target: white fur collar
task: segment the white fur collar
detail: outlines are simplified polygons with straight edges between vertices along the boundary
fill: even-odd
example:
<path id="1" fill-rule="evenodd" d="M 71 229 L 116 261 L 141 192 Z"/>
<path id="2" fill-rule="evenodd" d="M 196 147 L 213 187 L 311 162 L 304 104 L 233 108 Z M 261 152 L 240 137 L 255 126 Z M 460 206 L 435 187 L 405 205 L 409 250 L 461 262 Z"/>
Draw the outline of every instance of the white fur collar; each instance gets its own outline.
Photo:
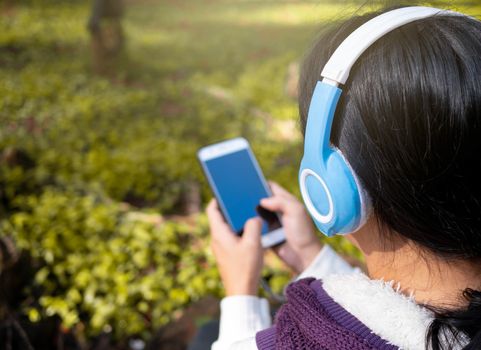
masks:
<path id="1" fill-rule="evenodd" d="M 433 319 L 432 313 L 417 304 L 412 297 L 405 296 L 399 292 L 399 288 L 394 288 L 393 282 L 387 282 L 380 280 L 372 280 L 362 273 L 354 273 L 339 275 L 329 275 L 323 279 L 323 286 L 326 292 L 340 305 L 359 320 L 376 334 L 394 345 L 406 350 L 426 350 L 426 332 Z"/>

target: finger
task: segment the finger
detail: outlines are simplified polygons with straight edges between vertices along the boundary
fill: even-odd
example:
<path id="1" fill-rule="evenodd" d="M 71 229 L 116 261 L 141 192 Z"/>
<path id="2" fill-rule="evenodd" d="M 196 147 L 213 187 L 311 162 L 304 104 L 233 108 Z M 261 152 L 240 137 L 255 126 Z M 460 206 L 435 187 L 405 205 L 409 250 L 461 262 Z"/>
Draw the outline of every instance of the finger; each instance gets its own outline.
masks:
<path id="1" fill-rule="evenodd" d="M 229 226 L 224 219 L 218 207 L 216 200 L 212 199 L 207 206 L 206 211 L 209 222 L 211 228 L 211 232 L 214 239 L 224 240 L 227 239 L 232 239 L 236 238 L 235 233 L 231 230 Z"/>
<path id="2" fill-rule="evenodd" d="M 211 225 L 221 225 L 222 223 L 226 224 L 224 219 L 222 216 L 218 207 L 217 201 L 215 199 L 211 199 L 206 208 L 206 211 L 209 222 Z"/>
<path id="3" fill-rule="evenodd" d="M 269 197 L 261 199 L 260 203 L 262 207 L 267 209 L 271 211 L 278 211 L 282 213 L 286 212 L 288 209 L 288 202 L 284 197 L 278 196 L 272 196 L 274 197 Z"/>
<path id="4" fill-rule="evenodd" d="M 248 242 L 261 245 L 262 220 L 258 217 L 254 217 L 256 218 L 252 218 L 247 221 L 244 227 L 244 232 L 242 238 L 243 242 Z"/>
<path id="5" fill-rule="evenodd" d="M 296 200 L 296 197 L 289 192 L 281 186 L 275 182 L 273 181 L 269 181 L 270 186 L 273 193 L 276 197 L 276 195 L 286 197 L 284 198 Z"/>

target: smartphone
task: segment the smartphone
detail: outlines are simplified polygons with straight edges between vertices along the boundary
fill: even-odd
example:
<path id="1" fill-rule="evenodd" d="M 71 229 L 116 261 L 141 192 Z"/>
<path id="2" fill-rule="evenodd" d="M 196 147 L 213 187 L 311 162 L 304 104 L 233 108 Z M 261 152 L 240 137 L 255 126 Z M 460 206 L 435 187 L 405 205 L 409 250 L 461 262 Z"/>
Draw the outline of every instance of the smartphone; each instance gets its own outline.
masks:
<path id="1" fill-rule="evenodd" d="M 246 221 L 253 217 L 258 216 L 263 219 L 262 234 L 262 247 L 271 247 L 285 241 L 285 236 L 278 214 L 261 207 L 259 203 L 261 199 L 272 195 L 268 185 L 247 140 L 243 138 L 235 138 L 201 148 L 198 152 L 198 158 L 226 221 L 237 235 L 241 235 Z"/>

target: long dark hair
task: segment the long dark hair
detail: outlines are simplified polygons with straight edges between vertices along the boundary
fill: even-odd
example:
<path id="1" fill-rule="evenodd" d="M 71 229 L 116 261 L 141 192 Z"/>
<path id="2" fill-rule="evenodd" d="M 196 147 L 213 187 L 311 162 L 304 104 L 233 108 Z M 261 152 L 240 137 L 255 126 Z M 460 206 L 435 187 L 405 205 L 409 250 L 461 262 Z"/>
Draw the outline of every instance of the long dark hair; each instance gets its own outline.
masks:
<path id="1" fill-rule="evenodd" d="M 345 155 L 371 197 L 374 211 L 381 223 L 394 232 L 444 259 L 481 262 L 481 22 L 467 17 L 438 15 L 402 26 L 381 38 L 362 55 L 353 68 L 336 111 L 331 140 Z M 448 348 L 461 337 L 471 341 L 464 349 L 481 349 L 481 291 L 465 290 L 463 294 L 469 306 L 461 310 L 435 310 L 435 318 L 429 329 L 426 347 L 431 346 L 435 350 Z M 354 30 L 381 11 L 351 18 L 340 25 L 327 29 L 316 42 L 304 62 L 299 85 L 299 106 L 303 131 L 306 124 L 307 113 L 313 89 L 327 60 L 340 43 Z"/>

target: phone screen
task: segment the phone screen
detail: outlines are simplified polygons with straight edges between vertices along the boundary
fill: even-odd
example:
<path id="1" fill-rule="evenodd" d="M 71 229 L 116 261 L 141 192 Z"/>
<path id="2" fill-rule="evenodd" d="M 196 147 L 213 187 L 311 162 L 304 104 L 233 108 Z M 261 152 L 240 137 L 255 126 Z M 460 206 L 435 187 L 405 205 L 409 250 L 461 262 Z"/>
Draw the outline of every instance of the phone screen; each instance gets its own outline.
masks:
<path id="1" fill-rule="evenodd" d="M 270 196 L 255 166 L 247 149 L 238 151 L 205 161 L 205 168 L 208 173 L 216 194 L 218 200 L 223 208 L 226 219 L 237 234 L 241 234 L 245 223 L 248 219 L 257 216 L 263 217 L 263 222 L 262 234 L 264 235 L 281 227 L 281 224 L 276 214 L 259 206 L 260 199 Z"/>

